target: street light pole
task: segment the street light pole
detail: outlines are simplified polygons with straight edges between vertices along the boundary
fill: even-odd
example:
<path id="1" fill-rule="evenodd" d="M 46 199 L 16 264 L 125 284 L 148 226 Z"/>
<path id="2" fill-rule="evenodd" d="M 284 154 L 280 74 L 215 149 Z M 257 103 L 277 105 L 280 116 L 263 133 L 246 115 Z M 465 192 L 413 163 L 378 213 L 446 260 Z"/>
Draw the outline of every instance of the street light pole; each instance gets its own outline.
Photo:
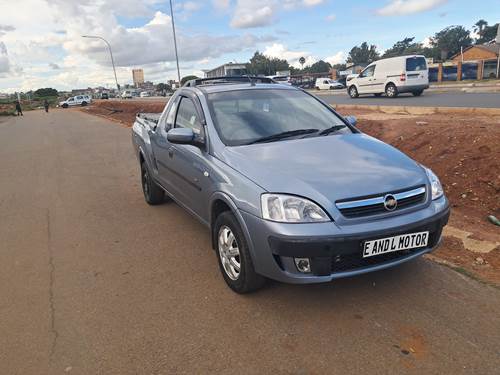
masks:
<path id="1" fill-rule="evenodd" d="M 86 38 L 90 38 L 99 39 L 105 42 L 107 45 L 110 53 L 112 65 L 114 73 L 115 80 L 118 92 L 120 91 L 120 89 L 117 78 L 115 65 L 112 51 L 111 46 L 107 40 L 99 36 L 84 35 L 81 37 Z"/>
<path id="2" fill-rule="evenodd" d="M 172 26 L 173 34 L 174 45 L 176 62 L 177 66 L 178 80 L 180 86 L 181 83 L 180 71 L 179 64 L 178 54 L 177 47 L 176 34 L 175 30 L 174 17 L 173 11 L 172 0 L 169 0 L 170 3 L 171 17 Z"/>

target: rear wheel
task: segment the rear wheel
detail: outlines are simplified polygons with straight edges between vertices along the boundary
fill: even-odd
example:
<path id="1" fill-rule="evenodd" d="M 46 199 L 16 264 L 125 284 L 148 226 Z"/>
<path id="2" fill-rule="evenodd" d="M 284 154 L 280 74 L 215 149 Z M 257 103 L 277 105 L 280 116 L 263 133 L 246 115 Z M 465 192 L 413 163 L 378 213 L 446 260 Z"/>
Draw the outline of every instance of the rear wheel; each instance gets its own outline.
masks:
<path id="1" fill-rule="evenodd" d="M 266 279 L 255 272 L 247 244 L 241 228 L 234 215 L 231 212 L 227 211 L 220 214 L 217 218 L 214 225 L 214 229 L 217 240 L 217 246 L 218 262 L 223 277 L 228 286 L 234 291 L 241 294 L 248 293 L 259 289 L 264 286 Z"/>
<path id="2" fill-rule="evenodd" d="M 417 90 L 419 91 L 414 91 L 412 92 L 413 96 L 421 96 L 423 92 L 423 90 Z"/>
<path id="3" fill-rule="evenodd" d="M 87 104 L 87 102 L 83 101 L 81 104 L 81 106 L 86 106 Z"/>
<path id="4" fill-rule="evenodd" d="M 387 97 L 392 98 L 394 98 L 398 96 L 398 92 L 397 88 L 394 84 L 390 83 L 386 86 L 385 92 Z"/>
<path id="5" fill-rule="evenodd" d="M 352 85 L 349 89 L 348 93 L 351 98 L 357 98 L 359 96 L 356 86 Z"/>
<path id="6" fill-rule="evenodd" d="M 141 164 L 141 181 L 144 197 L 146 202 L 150 205 L 158 205 L 164 202 L 164 198 L 165 194 L 162 188 L 156 184 L 156 183 L 152 178 L 150 174 L 149 170 L 144 160 Z"/>

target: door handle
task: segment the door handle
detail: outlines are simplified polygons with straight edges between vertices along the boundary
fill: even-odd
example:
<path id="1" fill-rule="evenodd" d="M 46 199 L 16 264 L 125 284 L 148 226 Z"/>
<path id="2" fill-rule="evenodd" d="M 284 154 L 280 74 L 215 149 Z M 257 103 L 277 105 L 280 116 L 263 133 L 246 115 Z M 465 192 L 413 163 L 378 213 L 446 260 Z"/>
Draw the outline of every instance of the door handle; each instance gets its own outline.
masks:
<path id="1" fill-rule="evenodd" d="M 174 155 L 174 150 L 173 148 L 169 148 L 168 153 L 168 154 L 171 159 Z"/>

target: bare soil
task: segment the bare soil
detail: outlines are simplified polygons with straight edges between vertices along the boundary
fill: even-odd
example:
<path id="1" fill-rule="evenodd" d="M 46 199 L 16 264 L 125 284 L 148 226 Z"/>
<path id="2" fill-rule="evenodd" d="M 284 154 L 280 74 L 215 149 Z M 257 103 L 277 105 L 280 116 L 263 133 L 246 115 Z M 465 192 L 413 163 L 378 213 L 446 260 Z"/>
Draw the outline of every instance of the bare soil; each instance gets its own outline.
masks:
<path id="1" fill-rule="evenodd" d="M 488 215 L 493 215 L 500 219 L 500 117 L 457 114 L 437 114 L 421 116 L 402 114 L 386 114 L 370 111 L 355 110 L 348 113 L 358 116 L 358 128 L 366 133 L 392 145 L 422 164 L 431 168 L 440 178 L 452 207 L 452 213 L 449 225 L 472 233 L 471 237 L 478 240 L 500 243 L 500 227 L 494 225 L 487 220 Z M 486 254 L 474 253 L 464 247 L 460 240 L 453 237 L 445 237 L 442 247 L 433 254 L 484 279 L 500 285 L 500 247 Z M 137 112 L 162 112 L 165 101 L 130 101 L 97 101 L 94 105 L 81 109 L 86 112 L 102 116 L 131 127 Z"/>

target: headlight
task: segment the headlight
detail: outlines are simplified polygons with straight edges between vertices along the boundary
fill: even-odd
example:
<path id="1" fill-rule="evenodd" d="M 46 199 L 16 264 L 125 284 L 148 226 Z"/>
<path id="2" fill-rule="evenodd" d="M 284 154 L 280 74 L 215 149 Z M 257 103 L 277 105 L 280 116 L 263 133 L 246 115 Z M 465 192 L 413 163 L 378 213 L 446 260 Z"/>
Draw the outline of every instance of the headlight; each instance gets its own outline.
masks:
<path id="1" fill-rule="evenodd" d="M 444 193 L 443 189 L 438 177 L 428 168 L 424 167 L 425 170 L 430 182 L 432 195 L 432 200 L 434 200 L 440 198 Z"/>
<path id="2" fill-rule="evenodd" d="M 266 193 L 261 196 L 261 201 L 262 217 L 265 219 L 278 222 L 295 223 L 324 222 L 330 221 L 328 215 L 316 204 L 306 199 L 290 195 L 278 194 L 270 194 Z"/>

